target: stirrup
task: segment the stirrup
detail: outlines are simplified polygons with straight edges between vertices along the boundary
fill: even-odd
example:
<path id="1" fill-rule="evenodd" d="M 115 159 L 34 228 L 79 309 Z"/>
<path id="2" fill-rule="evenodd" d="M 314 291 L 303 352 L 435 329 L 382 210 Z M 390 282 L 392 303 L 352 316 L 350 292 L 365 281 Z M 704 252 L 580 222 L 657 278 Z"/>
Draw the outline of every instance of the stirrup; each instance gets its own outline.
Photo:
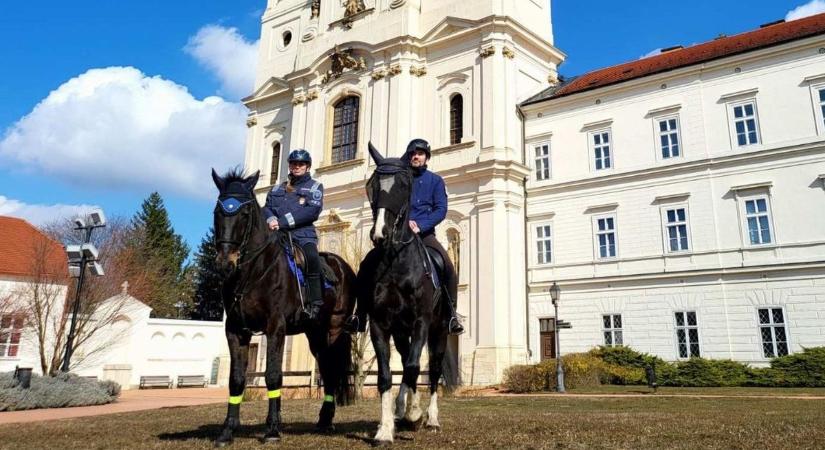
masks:
<path id="1" fill-rule="evenodd" d="M 346 318 L 343 327 L 344 331 L 350 334 L 355 334 L 359 332 L 363 332 L 366 330 L 361 330 L 361 320 L 357 315 L 353 314 Z"/>
<path id="2" fill-rule="evenodd" d="M 448 323 L 448 334 L 457 336 L 462 334 L 466 331 L 463 326 L 460 322 L 457 317 L 453 316 Z"/>

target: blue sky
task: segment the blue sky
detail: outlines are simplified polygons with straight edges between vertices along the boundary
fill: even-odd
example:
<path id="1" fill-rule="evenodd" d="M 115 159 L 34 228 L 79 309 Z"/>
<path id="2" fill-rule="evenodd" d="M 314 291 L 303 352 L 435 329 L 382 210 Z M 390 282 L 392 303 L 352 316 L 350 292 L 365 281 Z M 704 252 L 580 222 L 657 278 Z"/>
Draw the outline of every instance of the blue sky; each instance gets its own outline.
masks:
<path id="1" fill-rule="evenodd" d="M 39 224 L 93 206 L 101 206 L 110 215 L 132 216 L 148 193 L 157 190 L 163 195 L 175 227 L 194 248 L 210 225 L 214 194 L 208 174 L 209 166 L 226 167 L 242 162 L 245 112 L 238 99 L 252 90 L 255 51 L 265 0 L 206 1 L 202 0 L 81 1 L 41 0 L 8 3 L 0 17 L 0 54 L 3 58 L 0 84 L 0 214 L 21 216 Z M 721 33 L 732 35 L 784 17 L 800 6 L 795 15 L 825 10 L 825 0 L 752 0 L 747 2 L 728 0 L 681 2 L 637 0 L 631 2 L 554 0 L 553 5 L 555 44 L 569 56 L 560 73 L 569 76 L 638 58 L 660 48 L 708 41 Z"/>

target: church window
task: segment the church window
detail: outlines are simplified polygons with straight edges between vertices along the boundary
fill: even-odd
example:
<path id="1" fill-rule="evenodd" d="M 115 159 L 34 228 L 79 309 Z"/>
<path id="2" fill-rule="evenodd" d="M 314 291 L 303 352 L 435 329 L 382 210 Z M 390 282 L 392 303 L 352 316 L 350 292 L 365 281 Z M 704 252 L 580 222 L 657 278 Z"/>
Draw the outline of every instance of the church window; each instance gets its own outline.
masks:
<path id="1" fill-rule="evenodd" d="M 550 156 L 550 143 L 544 143 L 534 146 L 535 160 L 535 169 L 536 179 L 539 181 L 550 179 L 551 175 Z"/>
<path id="2" fill-rule="evenodd" d="M 611 132 L 609 129 L 591 133 L 591 142 L 594 161 L 594 168 L 596 171 L 609 169 L 613 167 L 611 148 Z"/>
<path id="3" fill-rule="evenodd" d="M 450 145 L 453 145 L 461 143 L 463 136 L 463 95 L 457 94 L 450 99 Z"/>
<path id="4" fill-rule="evenodd" d="M 339 163 L 355 159 L 358 141 L 358 127 L 360 104 L 360 100 L 358 96 L 348 96 L 337 102 L 334 106 L 332 141 L 332 164 Z"/>
<path id="5" fill-rule="evenodd" d="M 272 154 L 271 167 L 270 184 L 273 185 L 277 184 L 278 176 L 279 178 L 280 164 L 281 146 L 280 142 L 275 142 L 272 146 L 273 150 Z"/>
<path id="6" fill-rule="evenodd" d="M 700 351 L 699 337 L 697 316 L 695 311 L 687 311 L 683 312 L 676 312 L 675 314 L 678 357 L 684 359 L 701 356 Z"/>
<path id="7" fill-rule="evenodd" d="M 622 318 L 621 314 L 608 314 L 602 316 L 603 322 L 603 327 L 604 345 L 607 347 L 623 346 L 623 339 Z"/>
<path id="8" fill-rule="evenodd" d="M 766 358 L 771 358 L 788 355 L 789 351 L 784 312 L 782 308 L 758 308 L 758 315 L 759 324 L 763 355 Z"/>

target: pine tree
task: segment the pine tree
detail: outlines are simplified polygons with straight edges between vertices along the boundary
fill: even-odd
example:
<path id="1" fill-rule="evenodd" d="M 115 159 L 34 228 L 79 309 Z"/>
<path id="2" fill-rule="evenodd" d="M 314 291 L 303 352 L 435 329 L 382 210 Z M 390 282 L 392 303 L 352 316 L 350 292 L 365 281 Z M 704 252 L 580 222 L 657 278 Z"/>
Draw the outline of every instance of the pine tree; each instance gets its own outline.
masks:
<path id="1" fill-rule="evenodd" d="M 179 317 L 179 305 L 186 304 L 191 297 L 191 288 L 187 282 L 192 277 L 186 277 L 186 269 L 184 263 L 189 253 L 189 248 L 181 236 L 175 233 L 170 221 L 167 210 L 159 193 L 153 192 L 142 204 L 141 209 L 134 217 L 132 225 L 137 232 L 138 240 L 135 244 L 139 253 L 147 264 L 147 269 L 155 271 L 158 277 L 158 282 L 150 300 L 155 317 Z"/>
<path id="2" fill-rule="evenodd" d="M 218 321 L 222 320 L 223 314 L 223 306 L 221 295 L 222 277 L 217 269 L 216 262 L 217 250 L 214 243 L 214 231 L 211 227 L 202 240 L 194 258 L 194 294 L 193 298 L 194 308 L 192 319 Z"/>

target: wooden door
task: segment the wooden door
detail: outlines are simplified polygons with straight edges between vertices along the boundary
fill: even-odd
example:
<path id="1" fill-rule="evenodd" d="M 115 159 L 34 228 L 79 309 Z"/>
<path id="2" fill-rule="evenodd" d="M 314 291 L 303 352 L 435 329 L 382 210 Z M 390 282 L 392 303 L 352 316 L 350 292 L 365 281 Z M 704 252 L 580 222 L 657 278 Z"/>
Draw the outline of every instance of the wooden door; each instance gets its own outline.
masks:
<path id="1" fill-rule="evenodd" d="M 544 318 L 540 320 L 540 335 L 541 357 L 542 360 L 553 359 L 556 357 L 555 336 L 556 336 L 555 323 L 555 318 Z"/>

